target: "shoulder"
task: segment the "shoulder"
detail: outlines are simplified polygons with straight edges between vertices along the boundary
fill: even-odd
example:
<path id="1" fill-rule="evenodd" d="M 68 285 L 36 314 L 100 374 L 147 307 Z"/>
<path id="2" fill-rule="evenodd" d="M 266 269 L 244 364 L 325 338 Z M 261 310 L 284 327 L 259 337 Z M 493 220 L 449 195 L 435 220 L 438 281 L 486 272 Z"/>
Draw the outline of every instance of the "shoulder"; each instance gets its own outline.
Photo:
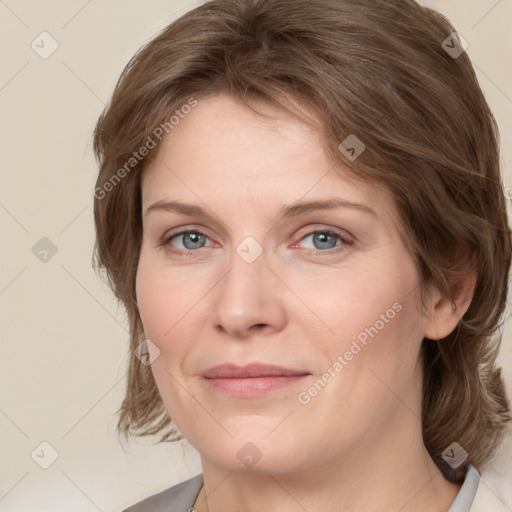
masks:
<path id="1" fill-rule="evenodd" d="M 151 496 L 127 508 L 122 512 L 161 512 L 186 511 L 191 508 L 203 484 L 203 475 L 200 474 L 192 478 Z"/>

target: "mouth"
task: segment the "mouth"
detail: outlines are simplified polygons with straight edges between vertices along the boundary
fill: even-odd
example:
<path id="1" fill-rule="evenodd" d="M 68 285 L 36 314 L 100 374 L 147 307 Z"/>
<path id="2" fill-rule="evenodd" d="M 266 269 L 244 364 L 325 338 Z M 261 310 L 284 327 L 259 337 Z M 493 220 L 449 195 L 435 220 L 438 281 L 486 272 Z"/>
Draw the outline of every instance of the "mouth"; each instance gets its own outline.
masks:
<path id="1" fill-rule="evenodd" d="M 244 366 L 239 366 L 229 363 L 213 367 L 200 374 L 210 389 L 223 393 L 238 397 L 257 397 L 296 383 L 311 375 L 309 372 L 278 366 L 255 363 Z"/>

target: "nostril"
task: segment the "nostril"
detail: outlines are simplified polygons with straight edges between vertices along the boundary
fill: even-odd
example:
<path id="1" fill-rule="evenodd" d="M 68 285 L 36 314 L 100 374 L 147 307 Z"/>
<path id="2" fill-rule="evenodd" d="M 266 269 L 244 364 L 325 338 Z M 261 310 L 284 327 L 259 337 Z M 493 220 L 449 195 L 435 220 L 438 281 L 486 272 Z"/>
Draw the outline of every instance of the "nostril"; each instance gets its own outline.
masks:
<path id="1" fill-rule="evenodd" d="M 251 329 L 257 330 L 265 328 L 269 324 L 262 323 L 258 323 L 260 324 L 256 324 L 252 326 L 251 325 Z"/>

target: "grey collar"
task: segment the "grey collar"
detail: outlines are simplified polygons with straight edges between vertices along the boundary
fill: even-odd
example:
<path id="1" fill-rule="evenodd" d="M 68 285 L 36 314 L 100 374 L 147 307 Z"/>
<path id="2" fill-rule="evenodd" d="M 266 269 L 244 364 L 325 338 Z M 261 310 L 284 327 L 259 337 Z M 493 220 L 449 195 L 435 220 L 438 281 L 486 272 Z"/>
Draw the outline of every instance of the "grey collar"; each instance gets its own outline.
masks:
<path id="1" fill-rule="evenodd" d="M 464 482 L 458 494 L 447 512 L 470 512 L 479 484 L 480 479 L 480 475 L 477 469 L 473 466 L 469 465 Z"/>

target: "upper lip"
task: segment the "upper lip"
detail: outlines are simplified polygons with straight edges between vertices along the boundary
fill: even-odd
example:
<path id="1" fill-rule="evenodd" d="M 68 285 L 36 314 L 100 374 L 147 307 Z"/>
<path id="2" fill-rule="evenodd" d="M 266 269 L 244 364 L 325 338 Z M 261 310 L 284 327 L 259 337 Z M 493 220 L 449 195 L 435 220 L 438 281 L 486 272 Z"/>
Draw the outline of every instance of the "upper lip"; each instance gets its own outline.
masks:
<path id="1" fill-rule="evenodd" d="M 211 379 L 218 378 L 247 378 L 273 376 L 289 376 L 308 375 L 309 372 L 282 367 L 274 365 L 270 365 L 258 363 L 253 363 L 243 366 L 239 366 L 232 363 L 226 363 L 209 368 L 201 374 L 203 378 Z"/>

